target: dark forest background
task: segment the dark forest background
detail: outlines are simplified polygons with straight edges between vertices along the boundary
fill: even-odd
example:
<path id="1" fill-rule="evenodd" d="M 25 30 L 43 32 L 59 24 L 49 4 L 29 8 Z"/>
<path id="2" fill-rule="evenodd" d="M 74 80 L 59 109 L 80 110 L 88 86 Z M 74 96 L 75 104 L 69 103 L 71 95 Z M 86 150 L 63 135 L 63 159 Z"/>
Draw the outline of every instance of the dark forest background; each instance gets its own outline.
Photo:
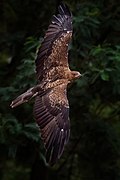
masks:
<path id="1" fill-rule="evenodd" d="M 57 7 L 60 1 L 50 0 L 1 0 L 0 3 L 0 89 L 0 179 L 3 180 L 76 180 L 120 180 L 120 1 L 116 0 L 67 0 L 65 1 L 73 13 L 73 26 L 74 28 L 73 39 L 69 48 L 69 60 L 71 69 L 80 71 L 84 76 L 72 84 L 68 91 L 68 97 L 70 104 L 71 134 L 69 142 L 65 149 L 64 153 L 58 163 L 53 167 L 48 167 L 45 163 L 44 151 L 42 143 L 40 139 L 39 131 L 34 121 L 32 112 L 34 100 L 15 109 L 10 108 L 10 102 L 18 95 L 36 83 L 34 61 L 36 54 L 36 50 L 39 46 L 51 19 L 52 15 L 57 11 Z"/>

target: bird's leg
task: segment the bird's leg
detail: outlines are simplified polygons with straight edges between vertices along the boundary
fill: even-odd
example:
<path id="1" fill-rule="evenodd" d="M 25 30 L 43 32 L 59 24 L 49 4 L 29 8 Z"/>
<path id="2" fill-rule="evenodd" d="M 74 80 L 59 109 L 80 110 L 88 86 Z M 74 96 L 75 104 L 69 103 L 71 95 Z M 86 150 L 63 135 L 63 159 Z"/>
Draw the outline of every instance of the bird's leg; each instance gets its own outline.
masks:
<path id="1" fill-rule="evenodd" d="M 40 90 L 40 89 L 39 85 L 35 85 L 37 86 L 31 88 L 24 93 L 19 96 L 14 100 L 12 102 L 10 106 L 13 108 L 20 105 L 21 104 L 22 104 L 29 101 L 30 99 L 38 95 L 38 94 Z"/>

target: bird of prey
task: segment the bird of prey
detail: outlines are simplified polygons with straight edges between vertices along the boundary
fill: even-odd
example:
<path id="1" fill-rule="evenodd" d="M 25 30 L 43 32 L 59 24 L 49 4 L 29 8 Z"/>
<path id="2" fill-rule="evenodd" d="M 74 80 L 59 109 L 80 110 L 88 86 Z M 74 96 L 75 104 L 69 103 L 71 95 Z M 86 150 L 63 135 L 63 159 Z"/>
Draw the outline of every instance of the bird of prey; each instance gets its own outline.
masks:
<path id="1" fill-rule="evenodd" d="M 51 165 L 54 165 L 58 159 L 59 159 L 63 152 L 65 145 L 68 141 L 70 133 L 69 112 L 69 105 L 67 97 L 67 85 L 82 75 L 79 72 L 70 70 L 68 62 L 68 46 L 72 36 L 72 15 L 67 5 L 62 3 L 58 8 L 58 14 L 53 16 L 50 24 L 46 33 L 43 41 L 38 51 L 36 61 L 35 59 L 36 68 L 36 72 L 38 84 L 34 87 L 31 88 L 24 93 L 19 96 L 14 100 L 12 101 L 11 106 L 13 108 L 23 103 L 28 102 L 31 98 L 35 97 L 34 111 L 34 117 L 37 124 L 40 129 L 41 135 L 46 151 L 46 162 Z"/>

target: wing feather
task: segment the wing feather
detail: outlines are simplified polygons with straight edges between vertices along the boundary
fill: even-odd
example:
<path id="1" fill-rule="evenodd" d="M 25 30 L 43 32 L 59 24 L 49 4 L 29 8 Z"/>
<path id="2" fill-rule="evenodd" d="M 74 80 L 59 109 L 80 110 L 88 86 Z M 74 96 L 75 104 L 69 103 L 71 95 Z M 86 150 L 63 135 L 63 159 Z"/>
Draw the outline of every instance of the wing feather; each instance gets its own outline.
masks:
<path id="1" fill-rule="evenodd" d="M 68 83 L 70 83 L 70 79 L 71 75 L 68 63 L 68 45 L 71 39 L 72 33 L 72 16 L 68 8 L 65 4 L 61 4 L 58 9 L 58 14 L 53 16 L 51 23 L 48 28 L 43 41 L 39 49 L 35 63 L 36 63 L 36 68 L 38 83 L 35 87 L 31 88 L 27 91 L 18 97 L 12 102 L 11 107 L 15 107 L 25 102 L 34 97 L 35 97 L 34 112 L 34 116 L 37 123 L 40 129 L 41 133 L 41 137 L 43 140 L 46 150 L 46 160 L 49 164 L 53 165 L 60 157 L 69 138 L 70 131 L 69 118 L 69 106 L 67 98 L 66 91 Z"/>
<path id="2" fill-rule="evenodd" d="M 43 140 L 46 150 L 46 159 L 49 164 L 53 165 L 60 157 L 63 151 L 65 143 L 66 144 L 67 143 L 69 136 L 70 129 L 69 124 L 69 110 L 68 101 L 66 95 L 66 89 L 67 85 L 63 85 L 65 84 L 61 85 L 58 85 L 60 86 L 51 89 L 48 93 L 41 97 L 42 96 L 37 96 L 35 102 L 34 109 L 34 113 L 35 119 L 41 131 L 41 136 Z"/>
<path id="3" fill-rule="evenodd" d="M 38 81 L 40 81 L 46 79 L 46 75 L 49 70 L 48 69 L 46 66 L 46 64 L 51 64 L 52 68 L 57 61 L 57 63 L 58 67 L 59 65 L 68 66 L 68 61 L 66 57 L 65 59 L 65 53 L 67 57 L 68 45 L 71 39 L 72 33 L 72 16 L 66 4 L 61 4 L 58 9 L 58 13 L 57 15 L 53 15 L 51 22 L 46 33 L 43 41 L 39 49 L 36 60 L 35 59 L 36 65 L 36 70 Z M 57 51 L 57 54 L 54 54 L 55 50 Z M 54 55 L 54 58 L 51 57 Z M 52 62 L 51 60 L 52 58 Z M 52 80 L 52 77 L 51 78 Z"/>

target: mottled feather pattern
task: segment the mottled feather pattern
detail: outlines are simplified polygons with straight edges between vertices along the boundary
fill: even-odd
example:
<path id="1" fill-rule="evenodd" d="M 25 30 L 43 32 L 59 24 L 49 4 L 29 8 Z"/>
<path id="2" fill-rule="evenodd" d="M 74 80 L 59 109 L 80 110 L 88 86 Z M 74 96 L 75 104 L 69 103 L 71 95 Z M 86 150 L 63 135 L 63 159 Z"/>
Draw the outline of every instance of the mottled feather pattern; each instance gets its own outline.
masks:
<path id="1" fill-rule="evenodd" d="M 34 109 L 34 115 L 37 123 L 41 130 L 41 136 L 44 142 L 46 150 L 46 155 L 48 163 L 52 164 L 51 165 L 55 163 L 57 157 L 59 158 L 62 153 L 64 146 L 67 142 L 69 137 L 70 130 L 69 119 L 69 109 L 68 105 L 65 100 L 66 98 L 66 94 L 64 94 L 63 101 L 59 98 L 63 96 L 62 90 L 61 93 L 62 93 L 60 96 L 60 88 L 62 87 L 57 87 L 59 88 L 59 94 L 56 94 L 55 96 L 54 92 L 51 92 L 52 90 L 47 94 L 46 95 L 41 97 L 39 96 L 36 97 Z M 55 92 L 58 92 L 58 91 L 55 90 Z M 56 154 L 56 155 L 54 154 L 55 152 Z"/>
<path id="2" fill-rule="evenodd" d="M 51 53 L 48 58 L 46 62 L 45 60 L 43 66 L 43 69 L 39 69 L 41 70 L 39 74 L 39 80 L 42 74 L 43 81 L 44 79 L 49 81 L 47 82 L 54 81 L 59 78 L 59 79 L 63 79 L 64 77 L 63 71 L 64 72 L 66 72 L 68 70 L 69 73 L 68 56 L 68 44 L 71 38 L 72 34 L 73 33 L 62 33 L 64 34 L 53 43 L 53 47 Z M 64 69 L 66 70 L 63 70 Z"/>
<path id="3" fill-rule="evenodd" d="M 45 78 L 46 71 L 46 67 L 44 64 L 46 61 L 48 64 L 48 58 L 49 60 L 49 64 L 51 64 L 51 66 L 54 66 L 55 63 L 60 61 L 55 59 L 54 63 L 53 60 L 51 63 L 51 58 L 48 57 L 55 53 L 52 53 L 56 48 L 55 44 L 57 43 L 57 47 L 59 50 L 58 56 L 62 52 L 66 50 L 66 52 L 68 51 L 68 47 L 67 47 L 72 35 L 72 19 L 71 14 L 69 11 L 67 6 L 62 4 L 62 6 L 59 6 L 59 10 L 58 8 L 59 13 L 63 13 L 62 14 L 54 15 L 52 19 L 51 23 L 49 26 L 43 41 L 39 49 L 37 57 L 35 63 L 36 61 L 36 69 L 38 80 L 40 80 L 43 78 Z M 68 64 L 67 60 L 66 63 L 67 64 Z M 65 47 L 66 45 L 66 49 Z M 44 74 L 43 72 L 44 70 Z M 70 33 L 67 33 L 68 32 Z M 62 58 L 61 59 L 62 61 Z M 47 70 L 48 72 L 48 69 Z"/>
<path id="4" fill-rule="evenodd" d="M 64 149 L 65 144 L 68 142 L 70 132 L 69 111 L 69 105 L 67 97 L 67 91 L 66 93 L 67 85 L 75 79 L 80 77 L 80 73 L 75 71 L 71 71 L 69 67 L 68 60 L 68 46 L 72 37 L 72 17 L 71 13 L 68 8 L 66 4 L 61 4 L 58 8 L 58 14 L 53 16 L 51 23 L 48 28 L 43 41 L 40 47 L 35 61 L 36 65 L 36 72 L 38 83 L 35 87 L 31 88 L 27 91 L 18 97 L 11 103 L 11 107 L 15 107 L 27 101 L 33 97 L 35 97 L 34 112 L 35 121 L 40 129 L 40 133 L 46 150 L 46 162 L 51 165 L 55 164 L 60 157 Z"/>

